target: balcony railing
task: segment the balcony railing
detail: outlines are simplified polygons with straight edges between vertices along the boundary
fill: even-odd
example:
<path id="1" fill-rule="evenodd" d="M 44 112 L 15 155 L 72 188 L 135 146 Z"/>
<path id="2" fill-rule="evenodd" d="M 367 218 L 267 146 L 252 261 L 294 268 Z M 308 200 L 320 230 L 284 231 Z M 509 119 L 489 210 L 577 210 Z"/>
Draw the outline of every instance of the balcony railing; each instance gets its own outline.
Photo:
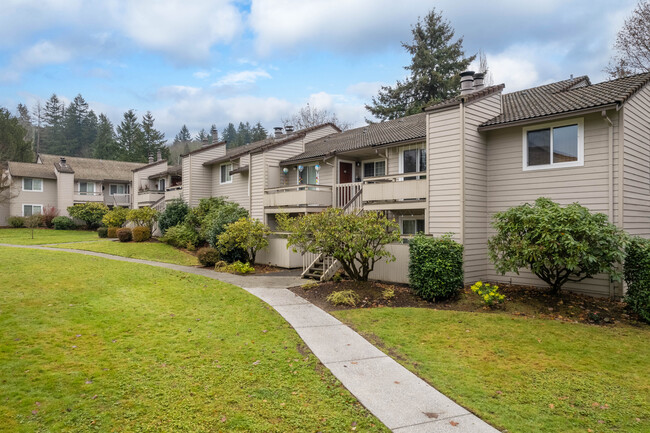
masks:
<path id="1" fill-rule="evenodd" d="M 99 202 L 103 201 L 103 194 L 104 193 L 100 192 L 74 191 L 73 196 L 73 200 L 77 202 Z"/>
<path id="2" fill-rule="evenodd" d="M 131 202 L 131 195 L 129 194 L 113 194 L 109 197 L 111 197 L 111 203 L 109 204 L 112 204 L 116 206 L 130 206 Z"/>
<path id="3" fill-rule="evenodd" d="M 264 204 L 265 207 L 328 207 L 332 205 L 332 186 L 320 185 L 303 184 L 284 187 L 265 189 Z"/>
<path id="4" fill-rule="evenodd" d="M 425 200 L 427 196 L 427 182 L 425 176 L 426 172 L 418 172 L 416 173 L 405 173 L 394 175 L 373 177 L 364 179 L 363 186 L 363 202 L 382 202 L 412 200 Z"/>
<path id="5" fill-rule="evenodd" d="M 167 188 L 165 192 L 165 201 L 169 201 L 174 199 L 178 199 L 182 197 L 182 186 L 175 186 L 173 187 Z"/>

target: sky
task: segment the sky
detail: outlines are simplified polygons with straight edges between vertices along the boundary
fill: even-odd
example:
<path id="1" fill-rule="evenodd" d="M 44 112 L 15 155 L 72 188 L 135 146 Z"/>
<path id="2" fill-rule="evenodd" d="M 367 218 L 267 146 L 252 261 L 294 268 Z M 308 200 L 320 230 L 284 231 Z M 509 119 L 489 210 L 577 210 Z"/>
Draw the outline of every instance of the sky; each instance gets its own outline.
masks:
<path id="1" fill-rule="evenodd" d="M 508 92 L 581 75 L 589 75 L 593 83 L 608 79 L 603 70 L 610 58 L 616 35 L 636 5 L 636 0 L 497 0 L 480 2 L 405 0 L 4 0 L 0 20 L 0 105 L 13 111 L 20 102 L 31 108 L 39 101 L 43 103 L 54 93 L 67 103 L 80 93 L 96 113 L 105 113 L 117 125 L 125 111 L 133 108 L 140 117 L 151 110 L 157 127 L 171 141 L 185 123 L 193 134 L 216 123 L 220 132 L 230 122 L 261 122 L 269 131 L 306 105 L 334 112 L 342 120 L 359 127 L 372 118 L 364 107 L 383 85 L 391 85 L 407 76 L 406 66 L 411 60 L 400 43 L 412 41 L 411 26 L 435 7 L 455 30 L 455 38 L 464 38 L 463 47 L 467 56 L 484 51 L 494 84 L 504 83 Z"/>

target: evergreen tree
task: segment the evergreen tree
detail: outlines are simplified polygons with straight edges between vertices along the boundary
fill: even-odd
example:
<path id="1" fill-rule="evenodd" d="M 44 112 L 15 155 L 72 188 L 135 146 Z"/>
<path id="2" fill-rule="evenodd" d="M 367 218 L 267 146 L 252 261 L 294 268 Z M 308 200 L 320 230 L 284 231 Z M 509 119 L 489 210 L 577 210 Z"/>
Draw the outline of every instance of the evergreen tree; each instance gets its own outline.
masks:
<path id="1" fill-rule="evenodd" d="M 240 122 L 237 130 L 237 134 L 236 145 L 239 146 L 245 145 L 251 142 L 251 127 L 249 122 L 244 123 Z"/>
<path id="2" fill-rule="evenodd" d="M 257 122 L 253 128 L 251 130 L 251 142 L 254 142 L 263 140 L 267 138 L 268 136 L 268 131 L 262 126 L 260 122 Z"/>
<path id="3" fill-rule="evenodd" d="M 205 130 L 203 127 L 195 137 L 194 140 L 197 141 L 202 142 L 205 140 L 209 141 L 209 135 Z"/>
<path id="4" fill-rule="evenodd" d="M 169 158 L 169 150 L 166 145 L 166 141 L 163 133 L 154 128 L 154 119 L 151 112 L 147 111 L 142 120 L 143 142 L 143 146 L 137 156 L 138 159 L 147 160 L 148 156 L 151 155 L 156 156 L 159 149 L 164 160 Z"/>
<path id="5" fill-rule="evenodd" d="M 32 112 L 34 116 L 35 124 L 35 136 L 34 149 L 36 153 L 39 153 L 41 148 L 41 138 L 43 130 L 44 116 L 44 111 L 40 100 L 38 100 L 35 105 Z"/>
<path id="6" fill-rule="evenodd" d="M 34 156 L 32 152 L 32 145 L 31 140 L 26 139 L 27 131 L 21 124 L 20 119 L 12 115 L 6 108 L 0 107 L 0 168 L 5 161 L 33 162 Z"/>
<path id="7" fill-rule="evenodd" d="M 237 139 L 237 130 L 232 122 L 222 131 L 222 140 L 226 141 L 228 148 L 236 147 Z"/>
<path id="8" fill-rule="evenodd" d="M 113 125 L 106 115 L 102 113 L 100 114 L 98 122 L 97 135 L 92 145 L 93 151 L 92 156 L 93 158 L 114 160 L 124 158 L 120 158 L 120 150 L 119 145 L 116 140 L 116 137 Z"/>
<path id="9" fill-rule="evenodd" d="M 174 143 L 184 142 L 188 142 L 191 141 L 191 135 L 186 125 L 184 124 L 181 129 L 179 133 L 175 136 L 174 141 Z"/>
<path id="10" fill-rule="evenodd" d="M 35 135 L 35 130 L 29 110 L 23 103 L 19 103 L 17 107 L 18 120 L 21 126 L 26 129 L 26 133 L 25 140 L 33 143 Z"/>
<path id="11" fill-rule="evenodd" d="M 91 109 L 82 121 L 81 136 L 81 142 L 82 144 L 81 149 L 78 155 L 84 157 L 90 157 L 93 152 L 93 144 L 97 138 L 98 132 L 98 119 L 96 115 Z"/>
<path id="12" fill-rule="evenodd" d="M 123 119 L 119 126 L 117 126 L 117 139 L 119 146 L 120 154 L 116 159 L 120 160 L 138 162 L 147 162 L 147 157 L 142 158 L 137 150 L 143 147 L 144 135 L 142 129 L 142 127 L 138 121 L 135 113 L 132 109 L 124 113 Z"/>
<path id="13" fill-rule="evenodd" d="M 424 106 L 456 96 L 459 92 L 460 82 L 459 74 L 466 69 L 476 56 L 465 58 L 462 47 L 463 37 L 453 42 L 454 31 L 447 21 L 433 9 L 422 21 L 418 20 L 417 24 L 412 28 L 413 40 L 411 44 L 401 43 L 412 57 L 411 64 L 404 68 L 410 71 L 410 76 L 403 81 L 398 81 L 394 87 L 382 86 L 377 97 L 372 97 L 372 105 L 366 105 L 366 109 L 376 117 L 382 120 L 393 119 L 420 112 Z"/>
<path id="14" fill-rule="evenodd" d="M 87 103 L 79 93 L 70 104 L 65 112 L 63 120 L 63 129 L 65 140 L 63 150 L 59 152 L 65 155 L 76 156 L 81 155 L 83 144 L 83 125 L 90 108 Z"/>
<path id="15" fill-rule="evenodd" d="M 50 98 L 46 103 L 43 116 L 45 125 L 44 134 L 41 145 L 42 151 L 57 154 L 61 154 L 65 155 L 65 149 L 66 151 L 63 120 L 65 110 L 64 105 L 59 99 L 56 94 L 52 94 Z"/>

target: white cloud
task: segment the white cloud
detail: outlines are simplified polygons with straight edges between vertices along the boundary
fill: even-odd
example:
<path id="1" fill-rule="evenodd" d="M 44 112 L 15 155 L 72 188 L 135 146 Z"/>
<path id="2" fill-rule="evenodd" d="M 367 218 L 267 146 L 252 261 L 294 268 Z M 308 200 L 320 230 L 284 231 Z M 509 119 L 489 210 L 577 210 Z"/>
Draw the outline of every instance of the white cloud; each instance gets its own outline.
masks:
<path id="1" fill-rule="evenodd" d="M 358 83 L 352 84 L 347 87 L 346 92 L 353 95 L 357 96 L 365 100 L 368 100 L 372 97 L 377 95 L 379 90 L 384 83 L 378 82 L 360 82 Z"/>
<path id="2" fill-rule="evenodd" d="M 210 75 L 210 73 L 206 71 L 198 71 L 194 73 L 193 72 L 193 76 L 198 79 L 204 79 L 209 77 Z"/>
<path id="3" fill-rule="evenodd" d="M 5 81 L 13 81 L 19 79 L 22 73 L 32 68 L 45 65 L 58 64 L 67 62 L 72 56 L 71 52 L 68 48 L 55 44 L 50 41 L 45 40 L 37 43 L 14 55 L 8 65 L 0 71 L 0 80 Z"/>
<path id="4" fill-rule="evenodd" d="M 234 86 L 246 84 L 251 84 L 256 82 L 260 78 L 271 78 L 270 74 L 264 70 L 260 69 L 255 70 L 249 70 L 231 73 L 226 75 L 213 84 L 213 86 Z"/>

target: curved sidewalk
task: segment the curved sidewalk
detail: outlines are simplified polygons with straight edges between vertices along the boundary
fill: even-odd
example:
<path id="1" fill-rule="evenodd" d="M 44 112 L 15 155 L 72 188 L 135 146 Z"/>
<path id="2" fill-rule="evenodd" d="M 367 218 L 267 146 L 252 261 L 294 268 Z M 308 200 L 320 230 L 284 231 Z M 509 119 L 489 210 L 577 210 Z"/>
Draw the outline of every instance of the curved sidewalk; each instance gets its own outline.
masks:
<path id="1" fill-rule="evenodd" d="M 243 276 L 215 272 L 209 269 L 191 267 L 117 256 L 101 253 L 61 248 L 0 244 L 0 246 L 70 252 L 121 261 L 145 264 L 204 276 L 233 284 L 241 287 L 270 305 L 292 326 L 314 354 L 365 407 L 394 432 L 405 433 L 495 433 L 499 431 L 483 421 L 439 392 L 378 349 L 350 328 L 329 314 L 285 288 L 305 282 L 298 277 L 265 275 Z"/>

